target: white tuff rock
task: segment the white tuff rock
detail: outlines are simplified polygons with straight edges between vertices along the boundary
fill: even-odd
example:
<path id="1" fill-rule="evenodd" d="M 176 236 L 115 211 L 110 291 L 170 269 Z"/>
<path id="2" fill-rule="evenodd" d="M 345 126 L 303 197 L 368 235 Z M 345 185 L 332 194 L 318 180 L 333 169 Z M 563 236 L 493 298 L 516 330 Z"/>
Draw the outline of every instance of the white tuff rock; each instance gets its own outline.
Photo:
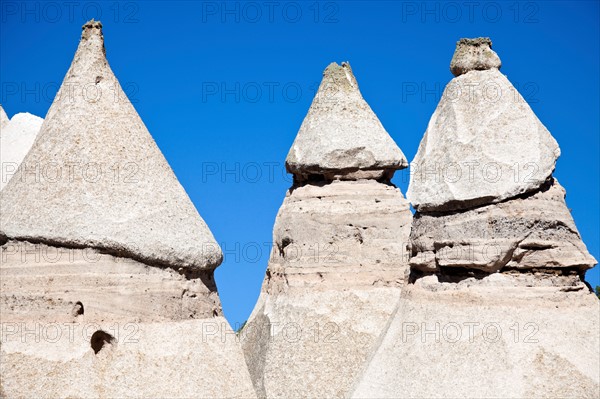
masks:
<path id="1" fill-rule="evenodd" d="M 391 322 L 363 374 L 357 380 L 353 394 L 348 396 L 355 398 L 525 398 L 529 397 L 560 398 L 596 398 L 600 390 L 600 340 L 598 332 L 600 328 L 600 302 L 577 277 L 509 275 L 496 273 L 482 279 L 465 278 L 459 282 L 439 282 L 435 276 L 420 280 L 404 289 Z"/>
<path id="2" fill-rule="evenodd" d="M 597 262 L 588 252 L 565 203 L 565 191 L 552 176 L 559 147 L 522 99 L 515 103 L 502 97 L 493 102 L 485 102 L 484 91 L 476 89 L 472 105 L 443 98 L 434 114 L 415 160 L 419 168 L 411 181 L 409 192 L 417 211 L 414 217 L 410 239 L 410 279 L 378 348 L 352 394 L 356 398 L 515 397 L 596 397 L 600 391 L 600 339 L 600 302 L 583 281 L 584 272 Z M 487 70 L 472 70 L 452 80 L 462 84 L 494 84 L 505 90 L 513 86 L 495 68 Z M 419 171 L 426 177 L 438 165 L 467 162 L 480 167 L 460 179 L 419 178 Z M 493 162 L 500 167 L 497 182 L 488 181 L 476 173 Z M 526 181 L 507 175 L 511 164 L 531 166 Z"/>
<path id="3" fill-rule="evenodd" d="M 407 167 L 406 158 L 382 125 L 380 121 L 361 95 L 357 82 L 348 63 L 337 64 L 332 62 L 324 71 L 322 82 L 286 159 L 286 169 L 301 181 L 313 175 L 322 175 L 329 180 L 336 178 L 344 179 L 390 177 L 397 170 Z"/>
<path id="4" fill-rule="evenodd" d="M 557 143 L 526 102 L 505 76 L 496 69 L 474 70 L 454 78 L 447 86 L 441 100 L 432 116 L 415 158 L 411 163 L 412 172 L 407 197 L 418 211 L 448 211 L 497 202 L 539 189 L 551 176 L 560 153 Z"/>
<path id="5" fill-rule="evenodd" d="M 134 258 L 143 262 L 178 268 L 213 269 L 222 262 L 222 253 L 212 234 L 200 216 L 116 79 L 105 57 L 104 42 L 100 23 L 91 21 L 84 26 L 80 43 L 71 66 L 51 107 L 37 139 L 10 185 L 1 194 L 1 233 L 9 238 L 77 247 L 91 247 Z"/>
<path id="6" fill-rule="evenodd" d="M 0 397 L 102 398 L 111 397 L 254 398 L 254 391 L 239 342 L 223 316 L 212 273 L 208 271 L 199 272 L 191 279 L 169 268 L 152 267 L 130 259 L 120 258 L 91 249 L 75 249 L 9 240 L 0 249 L 3 261 L 0 266 L 0 317 L 4 326 L 0 357 Z"/>
<path id="7" fill-rule="evenodd" d="M 28 113 L 18 113 L 9 121 L 0 121 L 0 159 L 2 163 L 2 174 L 0 184 L 0 191 L 4 188 L 14 175 L 22 161 L 33 144 L 39 132 L 44 119 Z M 7 116 L 2 109 L 1 115 L 3 117 Z"/>
<path id="8" fill-rule="evenodd" d="M 405 250 L 411 223 L 409 205 L 397 188 L 371 180 L 337 181 L 322 185 L 306 185 L 290 189 L 277 216 L 273 233 L 274 243 L 260 298 L 241 335 L 244 351 L 252 379 L 259 397 L 279 398 L 298 397 L 347 397 L 356 377 L 368 358 L 392 313 L 408 275 Z"/>
<path id="9" fill-rule="evenodd" d="M 118 83 L 105 59 L 101 23 L 92 21 L 85 24 L 77 53 L 38 137 L 14 178 L 0 195 L 1 205 L 0 321 L 13 330 L 3 338 L 0 348 L 0 397 L 90 397 L 210 397 L 254 398 L 255 393 L 239 342 L 223 316 L 214 278 L 214 268 L 221 262 L 221 251 Z"/>
<path id="10" fill-rule="evenodd" d="M 365 365 L 390 317 L 408 277 L 406 249 L 412 216 L 408 203 L 397 188 L 386 182 L 396 170 L 405 166 L 405 157 L 386 132 L 361 96 L 349 66 L 332 64 L 326 69 L 322 84 L 288 156 L 287 165 L 295 179 L 277 215 L 273 232 L 273 248 L 259 300 L 241 335 L 245 356 L 257 396 L 272 398 L 307 397 L 347 397 L 359 372 Z"/>

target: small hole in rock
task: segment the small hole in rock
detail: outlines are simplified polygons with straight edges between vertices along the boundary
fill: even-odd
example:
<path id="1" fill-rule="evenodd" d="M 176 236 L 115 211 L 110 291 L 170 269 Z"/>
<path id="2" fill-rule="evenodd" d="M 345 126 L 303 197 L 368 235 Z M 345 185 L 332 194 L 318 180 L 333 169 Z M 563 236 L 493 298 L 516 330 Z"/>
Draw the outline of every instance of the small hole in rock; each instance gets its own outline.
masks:
<path id="1" fill-rule="evenodd" d="M 84 307 L 82 303 L 82 302 L 79 301 L 75 303 L 75 304 L 72 311 L 73 316 L 77 316 L 85 314 L 84 313 Z"/>
<path id="2" fill-rule="evenodd" d="M 92 336 L 90 342 L 92 348 L 96 354 L 107 344 L 113 344 L 115 340 L 113 336 L 109 334 L 102 330 L 97 330 Z"/>

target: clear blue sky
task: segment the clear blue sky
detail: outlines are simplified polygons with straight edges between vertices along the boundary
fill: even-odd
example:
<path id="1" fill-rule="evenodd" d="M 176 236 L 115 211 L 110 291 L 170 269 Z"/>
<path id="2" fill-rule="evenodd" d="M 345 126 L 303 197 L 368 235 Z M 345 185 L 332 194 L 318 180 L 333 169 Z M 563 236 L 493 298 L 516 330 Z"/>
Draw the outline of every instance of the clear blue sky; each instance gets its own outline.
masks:
<path id="1" fill-rule="evenodd" d="M 409 160 L 413 158 L 443 88 L 450 79 L 449 64 L 457 40 L 462 37 L 490 36 L 503 64 L 502 69 L 558 141 L 562 150 L 555 175 L 567 191 L 567 202 L 590 253 L 599 259 L 599 212 L 599 109 L 599 5 L 598 1 L 470 2 L 373 1 L 271 2 L 162 2 L 17 2 L 1 0 L 0 59 L 1 102 L 9 115 L 26 111 L 44 117 L 69 66 L 78 43 L 82 24 L 93 17 L 103 22 L 107 56 L 114 71 L 168 161 L 225 252 L 225 260 L 215 274 L 225 314 L 234 327 L 248 318 L 258 295 L 268 260 L 274 219 L 292 179 L 284 173 L 284 158 L 308 109 L 324 68 L 331 62 L 350 61 L 363 94 Z M 405 194 L 409 176 L 402 172 L 393 180 Z M 600 285 L 598 266 L 586 275 L 591 285 Z"/>

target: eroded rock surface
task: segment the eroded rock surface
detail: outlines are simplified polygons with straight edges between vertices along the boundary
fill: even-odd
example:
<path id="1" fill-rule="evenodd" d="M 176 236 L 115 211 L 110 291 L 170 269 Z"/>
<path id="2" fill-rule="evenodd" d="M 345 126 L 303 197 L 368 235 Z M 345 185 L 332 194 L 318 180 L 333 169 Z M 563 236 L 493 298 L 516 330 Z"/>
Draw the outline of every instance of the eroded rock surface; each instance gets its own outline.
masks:
<path id="1" fill-rule="evenodd" d="M 288 156 L 288 170 L 294 173 L 294 186 L 289 190 L 276 218 L 273 234 L 274 245 L 259 300 L 247 324 L 241 332 L 242 343 L 249 370 L 258 396 L 272 398 L 311 397 L 346 397 L 384 330 L 399 299 L 401 288 L 408 280 L 406 245 L 412 217 L 408 204 L 399 190 L 388 182 L 395 170 L 404 166 L 404 157 L 361 97 L 349 66 L 332 64 L 327 68 L 323 82 Z M 320 96 L 331 96 L 322 104 Z"/>
<path id="2" fill-rule="evenodd" d="M 451 61 L 450 69 L 454 76 L 458 76 L 474 70 L 500 69 L 501 65 L 500 57 L 492 50 L 492 41 L 488 38 L 477 38 L 473 39 L 463 38 L 458 41 L 455 52 Z"/>
<path id="3" fill-rule="evenodd" d="M 438 271 L 442 268 L 455 267 L 481 270 L 487 272 L 496 272 L 506 269 L 564 268 L 578 270 L 582 272 L 594 266 L 597 262 L 589 253 L 579 234 L 569 210 L 565 203 L 565 191 L 554 178 L 549 184 L 535 194 L 459 212 L 436 214 L 419 213 L 414 219 L 410 238 L 413 257 L 410 262 L 413 267 L 423 271 Z"/>
<path id="4" fill-rule="evenodd" d="M 85 24 L 80 43 L 70 68 L 34 144 L 7 188 L 0 195 L 2 233 L 10 238 L 70 246 L 93 247 L 134 258 L 147 263 L 199 269 L 214 269 L 222 260 L 221 250 L 122 89 L 106 59 L 101 25 L 98 21 Z"/>
<path id="5" fill-rule="evenodd" d="M 596 263 L 582 241 L 565 202 L 565 191 L 552 176 L 555 163 L 560 151 L 557 143 L 519 94 L 516 103 L 501 95 L 492 103 L 486 99 L 484 86 L 492 84 L 501 89 L 500 94 L 507 94 L 512 85 L 496 68 L 481 71 L 473 70 L 453 79 L 446 89 L 459 82 L 477 83 L 467 100 L 451 101 L 447 96 L 443 98 L 434 113 L 412 164 L 414 168 L 407 195 L 417 210 L 411 233 L 411 267 L 420 271 L 439 272 L 443 267 L 483 271 L 489 273 L 510 269 L 559 268 L 576 270 L 582 274 Z M 462 40 L 458 42 L 455 58 L 459 58 L 464 44 Z M 530 170 L 526 177 L 522 173 L 523 165 Z"/>
<path id="6" fill-rule="evenodd" d="M 116 397 L 225 397 L 254 398 L 254 392 L 238 340 L 223 316 L 212 273 L 204 271 L 183 275 L 170 268 L 157 268 L 126 258 L 120 258 L 91 249 L 77 249 L 14 241 L 9 241 L 0 248 L 2 259 L 0 270 L 0 317 L 2 321 L 2 340 L 0 370 L 2 376 L 1 387 L 6 397 L 85 397 L 93 398 Z"/>
<path id="7" fill-rule="evenodd" d="M 338 181 L 322 185 L 305 185 L 290 190 L 277 216 L 273 232 L 274 245 L 260 298 L 241 336 L 249 370 L 259 397 L 347 397 L 357 375 L 364 365 L 386 325 L 399 298 L 400 290 L 407 280 L 406 244 L 410 228 L 411 216 L 407 203 L 397 188 L 371 180 L 357 181 Z"/>
<path id="8" fill-rule="evenodd" d="M 355 398 L 445 398 L 449 397 L 482 398 L 516 398 L 531 397 L 562 398 L 566 397 L 595 398 L 600 391 L 600 364 L 599 357 L 600 302 L 581 281 L 578 275 L 557 276 L 529 273 L 525 275 L 497 273 L 480 279 L 472 277 L 450 282 L 440 282 L 435 275 L 423 278 L 403 289 L 395 316 L 372 359 L 359 379 L 351 396 Z"/>
<path id="9" fill-rule="evenodd" d="M 557 143 L 507 78 L 496 69 L 479 71 L 474 70 L 453 79 L 447 86 L 440 102 L 431 118 L 416 155 L 411 164 L 412 172 L 407 197 L 416 210 L 429 212 L 438 211 L 449 211 L 498 202 L 526 193 L 538 190 L 550 178 L 560 151 Z"/>
<path id="10" fill-rule="evenodd" d="M 521 165 L 534 162 L 533 180 L 525 182 L 499 175 L 495 184 L 474 173 L 462 179 L 441 179 L 412 177 L 408 194 L 417 208 L 410 236 L 410 279 L 393 314 L 392 320 L 363 374 L 358 378 L 352 396 L 358 398 L 422 398 L 451 397 L 504 398 L 527 397 L 596 397 L 600 392 L 600 339 L 600 302 L 583 281 L 585 271 L 596 263 L 583 243 L 565 202 L 565 191 L 551 175 L 559 149 L 556 143 L 526 105 L 504 101 L 486 104 L 483 97 L 477 95 L 470 111 L 464 104 L 441 99 L 414 161 L 419 167 L 463 161 L 478 165 L 496 162 L 503 174 L 511 161 Z M 505 88 L 510 84 L 495 68 L 482 71 L 470 70 L 452 81 L 495 82 Z"/>
<path id="11" fill-rule="evenodd" d="M 90 21 L 84 25 L 80 44 L 72 64 L 36 141 L 8 186 L 1 193 L 0 237 L 1 251 L 0 274 L 0 315 L 2 331 L 0 392 L 2 397 L 90 397 L 224 397 L 253 398 L 255 394 L 239 341 L 223 317 L 213 275 L 222 258 L 221 250 L 117 82 L 106 60 L 100 22 Z M 90 98 L 90 84 L 95 86 L 97 97 Z"/>
<path id="12" fill-rule="evenodd" d="M 343 179 L 391 177 L 396 170 L 408 167 L 405 156 L 389 135 L 375 114 L 362 96 L 356 80 L 348 63 L 337 64 L 332 62 L 324 71 L 322 82 L 286 159 L 286 169 L 298 179 L 304 180 L 313 175 L 325 175 L 325 179 L 339 178 Z"/>

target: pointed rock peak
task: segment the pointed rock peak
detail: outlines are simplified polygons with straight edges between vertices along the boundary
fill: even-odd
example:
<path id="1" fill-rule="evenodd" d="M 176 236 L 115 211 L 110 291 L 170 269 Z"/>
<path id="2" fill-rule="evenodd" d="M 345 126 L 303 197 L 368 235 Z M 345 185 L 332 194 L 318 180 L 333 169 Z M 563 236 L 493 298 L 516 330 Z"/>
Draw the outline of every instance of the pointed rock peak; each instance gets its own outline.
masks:
<path id="1" fill-rule="evenodd" d="M 286 159 L 286 168 L 299 181 L 314 179 L 330 181 L 337 179 L 347 180 L 364 179 L 390 179 L 395 171 L 407 167 L 407 162 L 405 156 L 384 128 L 375 114 L 363 98 L 349 63 L 345 62 L 340 65 L 333 63 L 324 70 L 322 82 Z"/>
<path id="2" fill-rule="evenodd" d="M 333 89 L 336 91 L 358 91 L 358 84 L 355 78 L 350 65 L 348 62 L 342 62 L 341 66 L 334 62 L 333 61 L 325 70 L 323 74 L 323 81 L 327 85 L 323 88 L 329 90 Z"/>
<path id="3" fill-rule="evenodd" d="M 538 190 L 551 176 L 560 153 L 558 144 L 527 103 L 507 78 L 495 67 L 485 70 L 474 70 L 454 78 L 447 86 L 436 109 L 431 118 L 417 153 L 411 164 L 411 175 L 407 196 L 416 210 L 423 212 L 453 211 L 498 202 Z M 486 39 L 474 39 L 464 43 L 469 47 L 473 41 L 487 47 Z"/>
<path id="4" fill-rule="evenodd" d="M 8 185 L 0 194 L 0 235 L 8 238 L 75 248 L 90 247 L 119 256 L 131 258 L 152 265 L 164 267 L 211 270 L 222 262 L 222 253 L 213 236 L 173 172 L 117 80 L 103 55 L 97 52 L 102 38 L 99 22 L 92 21 L 85 25 L 83 37 L 70 67 L 32 147 Z"/>
<path id="5" fill-rule="evenodd" d="M 492 50 L 492 43 L 490 38 L 476 38 L 472 39 L 466 38 L 462 38 L 457 42 L 456 49 L 450 64 L 450 70 L 454 76 L 459 76 L 473 70 L 477 70 L 500 69 L 501 65 L 500 57 Z"/>
<path id="6" fill-rule="evenodd" d="M 78 51 L 84 48 L 88 48 L 96 50 L 101 50 L 103 55 L 105 55 L 104 40 L 102 29 L 102 23 L 99 21 L 94 21 L 93 19 L 85 23 L 82 27 L 82 32 L 80 44 Z"/>
<path id="7" fill-rule="evenodd" d="M 100 21 L 96 21 L 93 19 L 84 24 L 82 27 L 83 32 L 82 35 L 82 39 L 88 39 L 93 35 L 100 36 L 98 37 L 103 37 L 102 30 L 102 24 Z"/>
<path id="8" fill-rule="evenodd" d="M 0 104 L 0 129 L 4 129 L 8 124 L 9 123 L 9 119 L 2 106 Z M 1 135 L 1 131 L 0 133 Z"/>

